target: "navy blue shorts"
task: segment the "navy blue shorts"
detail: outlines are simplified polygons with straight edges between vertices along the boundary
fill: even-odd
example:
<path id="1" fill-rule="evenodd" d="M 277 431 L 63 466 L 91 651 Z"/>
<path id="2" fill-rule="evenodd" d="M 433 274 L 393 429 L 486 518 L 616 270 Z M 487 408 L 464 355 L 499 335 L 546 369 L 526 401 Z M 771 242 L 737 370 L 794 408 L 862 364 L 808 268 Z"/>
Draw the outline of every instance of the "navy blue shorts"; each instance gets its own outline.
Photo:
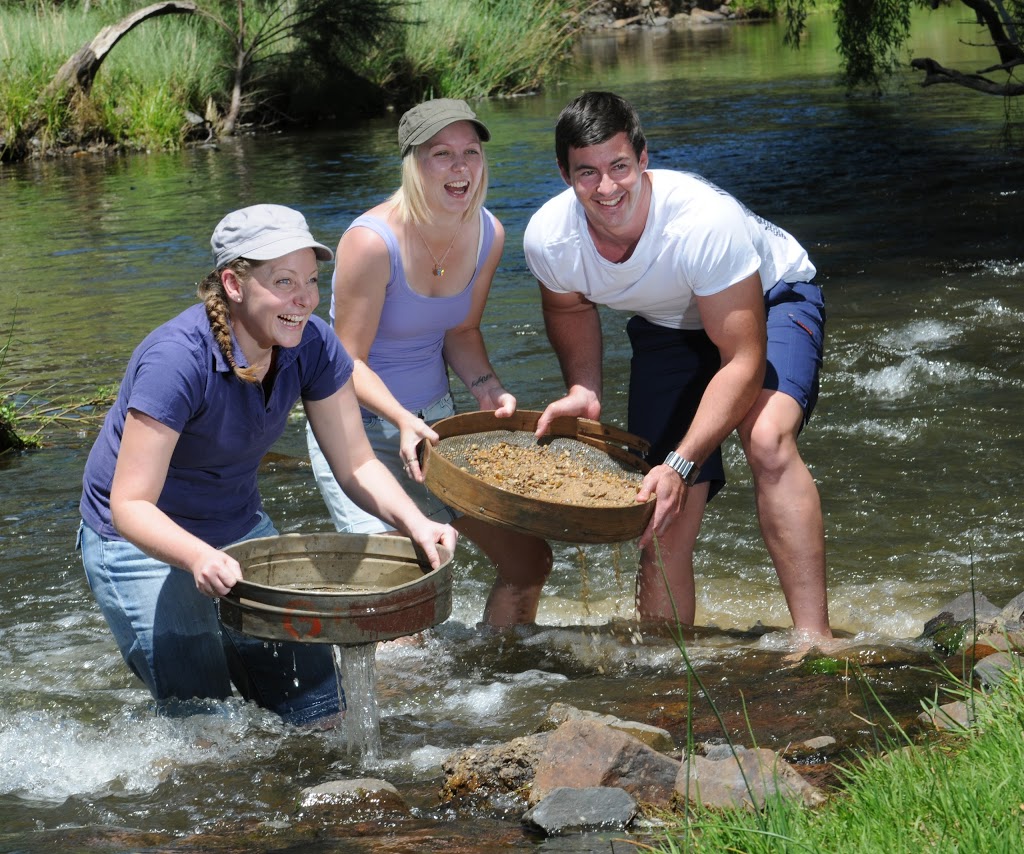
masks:
<path id="1" fill-rule="evenodd" d="M 691 423 L 706 387 L 721 365 L 718 350 L 703 330 L 677 330 L 658 326 L 635 315 L 626 323 L 632 351 L 628 406 L 628 429 L 652 443 L 646 460 L 653 465 L 661 463 L 668 452 L 675 449 Z M 794 398 L 804 411 L 804 424 L 809 420 L 818 398 L 826 315 L 821 289 L 817 285 L 806 283 L 789 284 L 780 282 L 765 295 L 768 340 L 767 365 L 763 388 L 784 392 Z M 710 482 L 709 498 L 714 496 L 726 482 L 721 451 L 719 447 L 703 464 L 698 482 Z"/>

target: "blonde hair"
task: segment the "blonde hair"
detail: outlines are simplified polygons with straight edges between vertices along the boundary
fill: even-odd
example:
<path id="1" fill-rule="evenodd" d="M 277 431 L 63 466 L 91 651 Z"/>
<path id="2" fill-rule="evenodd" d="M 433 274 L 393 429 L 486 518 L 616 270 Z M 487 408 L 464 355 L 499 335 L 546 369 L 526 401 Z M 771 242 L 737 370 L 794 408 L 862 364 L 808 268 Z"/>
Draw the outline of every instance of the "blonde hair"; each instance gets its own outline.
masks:
<path id="1" fill-rule="evenodd" d="M 256 264 L 244 258 L 237 258 L 223 267 L 213 270 L 197 285 L 197 295 L 203 302 L 212 333 L 222 355 L 236 377 L 245 382 L 256 383 L 260 381 L 251 368 L 238 366 L 235 362 L 232 341 L 229 306 L 222 279 L 223 269 L 231 269 L 241 282 L 248 281 Z"/>
<path id="2" fill-rule="evenodd" d="M 424 190 L 418 155 L 421 146 L 417 145 L 412 147 L 402 160 L 402 178 L 401 185 L 387 201 L 397 213 L 401 221 L 423 224 L 430 220 L 430 213 Z M 481 181 L 475 185 L 464 219 L 468 221 L 477 216 L 484 203 L 488 189 L 489 173 L 485 151 L 481 142 L 480 150 L 482 166 Z"/>

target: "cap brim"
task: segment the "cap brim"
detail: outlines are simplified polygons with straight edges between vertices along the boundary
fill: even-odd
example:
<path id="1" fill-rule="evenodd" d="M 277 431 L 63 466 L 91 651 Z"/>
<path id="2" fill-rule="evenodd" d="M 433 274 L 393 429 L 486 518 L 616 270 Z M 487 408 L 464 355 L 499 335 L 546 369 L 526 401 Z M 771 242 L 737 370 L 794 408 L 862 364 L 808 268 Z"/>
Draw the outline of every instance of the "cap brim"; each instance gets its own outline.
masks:
<path id="1" fill-rule="evenodd" d="M 230 256 L 223 259 L 216 259 L 218 267 L 238 258 L 244 258 L 261 261 L 272 260 L 305 248 L 313 249 L 318 260 L 327 261 L 334 259 L 334 253 L 330 248 L 313 240 L 308 235 L 292 234 L 280 236 L 269 242 L 259 241 L 257 245 L 249 247 L 243 245 L 232 250 Z"/>
<path id="2" fill-rule="evenodd" d="M 420 145 L 428 141 L 435 135 L 448 126 L 461 121 L 468 121 L 476 127 L 479 138 L 483 142 L 488 142 L 492 138 L 488 129 L 479 119 L 471 119 L 464 116 L 452 116 L 450 117 L 442 117 L 420 127 L 407 139 L 401 152 L 401 156 L 405 156 L 413 146 Z"/>

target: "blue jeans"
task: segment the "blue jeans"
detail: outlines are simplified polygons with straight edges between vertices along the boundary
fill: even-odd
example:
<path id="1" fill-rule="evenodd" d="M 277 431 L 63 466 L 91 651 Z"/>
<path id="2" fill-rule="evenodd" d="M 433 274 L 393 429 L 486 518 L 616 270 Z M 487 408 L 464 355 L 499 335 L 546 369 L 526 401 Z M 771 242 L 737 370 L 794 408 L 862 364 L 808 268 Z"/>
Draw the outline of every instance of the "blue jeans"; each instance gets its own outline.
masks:
<path id="1" fill-rule="evenodd" d="M 143 681 L 156 701 L 158 714 L 183 715 L 210 710 L 205 700 L 222 700 L 232 696 L 232 683 L 243 697 L 280 715 L 288 723 L 303 725 L 340 712 L 339 686 L 330 645 L 264 641 L 236 632 L 220 622 L 216 601 L 199 592 L 190 573 L 150 557 L 127 541 L 104 538 L 83 522 L 78 533 L 87 580 L 128 666 Z M 270 518 L 261 513 L 261 520 L 242 540 L 277 535 Z"/>

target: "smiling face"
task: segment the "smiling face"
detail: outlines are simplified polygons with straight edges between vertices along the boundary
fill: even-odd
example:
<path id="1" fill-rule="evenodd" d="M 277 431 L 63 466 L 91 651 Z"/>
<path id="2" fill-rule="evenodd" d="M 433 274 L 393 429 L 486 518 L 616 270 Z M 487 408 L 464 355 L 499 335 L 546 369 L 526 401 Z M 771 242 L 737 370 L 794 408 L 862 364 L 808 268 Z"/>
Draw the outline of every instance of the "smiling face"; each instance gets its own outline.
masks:
<path id="1" fill-rule="evenodd" d="M 563 179 L 572 187 L 586 214 L 589 226 L 597 239 L 608 238 L 619 242 L 639 239 L 645 225 L 650 202 L 649 182 L 642 176 L 648 164 L 646 147 L 638 157 L 626 134 L 621 132 L 602 143 L 582 148 L 570 148 L 568 152 L 568 168 L 562 170 Z"/>
<path id="2" fill-rule="evenodd" d="M 447 126 L 418 148 L 416 153 L 425 197 L 429 206 L 460 214 L 470 207 L 483 184 L 485 164 L 481 142 L 475 125 L 469 121 L 457 121 Z"/>
<path id="3" fill-rule="evenodd" d="M 224 270 L 223 284 L 231 307 L 232 323 L 238 342 L 250 363 L 274 346 L 293 347 L 300 343 L 305 325 L 319 302 L 318 277 L 318 262 L 313 250 L 307 247 L 276 259 L 253 264 L 250 279 L 241 282 L 231 269 Z"/>

